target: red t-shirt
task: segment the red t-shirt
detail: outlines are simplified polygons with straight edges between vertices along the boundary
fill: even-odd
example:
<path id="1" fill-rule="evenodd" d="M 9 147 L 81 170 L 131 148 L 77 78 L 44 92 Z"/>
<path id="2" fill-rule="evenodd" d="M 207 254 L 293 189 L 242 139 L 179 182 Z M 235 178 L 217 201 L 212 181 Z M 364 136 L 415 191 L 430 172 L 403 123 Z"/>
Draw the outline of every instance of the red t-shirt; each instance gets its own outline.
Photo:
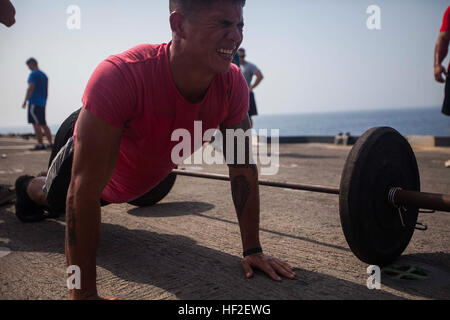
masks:
<path id="1" fill-rule="evenodd" d="M 450 29 L 450 5 L 445 12 L 444 14 L 442 28 L 441 26 L 440 32 L 449 31 Z"/>
<path id="2" fill-rule="evenodd" d="M 229 126 L 235 125 L 243 120 L 249 109 L 249 97 L 248 86 L 238 67 L 231 65 L 229 72 L 216 75 L 201 104 L 192 104 L 185 100 L 178 90 L 173 80 L 169 64 L 169 44 L 156 45 L 140 45 L 121 54 L 109 57 L 98 66 L 89 81 L 82 100 L 84 108 L 110 125 L 123 129 L 123 133 L 117 163 L 112 178 L 102 192 L 102 199 L 112 203 L 122 203 L 131 201 L 148 192 L 170 173 L 176 165 L 171 160 L 172 148 L 181 142 L 171 140 L 174 130 L 182 128 L 189 131 L 192 138 L 191 149 L 194 153 L 194 121 L 202 121 L 202 137 L 206 130 L 216 128 L 220 125 Z M 191 155 L 184 155 L 185 159 Z"/>

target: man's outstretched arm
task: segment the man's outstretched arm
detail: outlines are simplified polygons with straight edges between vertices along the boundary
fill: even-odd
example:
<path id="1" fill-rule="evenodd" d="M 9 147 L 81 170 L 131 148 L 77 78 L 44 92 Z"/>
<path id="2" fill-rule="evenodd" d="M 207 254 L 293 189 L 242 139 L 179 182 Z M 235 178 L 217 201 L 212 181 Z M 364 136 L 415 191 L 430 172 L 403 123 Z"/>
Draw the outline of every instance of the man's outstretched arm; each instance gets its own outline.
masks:
<path id="1" fill-rule="evenodd" d="M 84 108 L 80 114 L 77 125 L 77 135 L 75 143 L 75 148 L 71 182 L 68 192 L 66 204 L 66 258 L 69 266 L 75 265 L 81 268 L 81 290 L 71 290 L 70 299 L 98 299 L 96 284 L 96 253 L 99 241 L 101 220 L 100 207 L 101 192 L 111 178 L 116 162 L 119 150 L 122 130 L 108 124 L 96 117 Z"/>
<path id="2" fill-rule="evenodd" d="M 261 247 L 259 236 L 260 208 L 260 203 L 257 165 L 252 163 L 251 158 L 251 141 L 245 144 L 245 150 L 239 150 L 239 146 L 236 139 L 233 140 L 235 159 L 227 159 L 229 170 L 233 200 L 237 214 L 240 228 L 243 247 L 243 251 L 245 252 L 250 250 L 250 254 L 246 256 L 242 262 L 243 267 L 247 278 L 253 277 L 253 268 L 257 268 L 264 271 L 273 279 L 278 281 L 282 280 L 279 275 L 292 279 L 296 277 L 292 268 L 286 263 L 278 259 L 268 256 L 261 252 L 258 252 Z M 221 128 L 222 134 L 224 138 L 224 155 L 226 155 L 227 136 L 226 132 L 228 128 L 234 130 L 241 129 L 245 132 L 250 129 L 250 122 L 248 116 L 239 124 L 230 128 L 224 127 Z M 236 156 L 240 151 L 245 153 L 245 162 L 242 164 L 238 164 Z M 231 164 L 229 160 L 233 160 Z"/>
<path id="3" fill-rule="evenodd" d="M 448 72 L 442 64 L 443 61 L 447 55 L 450 41 L 450 31 L 440 32 L 435 48 L 434 61 L 434 73 L 436 82 L 444 83 L 445 81 L 442 75 L 443 73 L 446 77 Z"/>

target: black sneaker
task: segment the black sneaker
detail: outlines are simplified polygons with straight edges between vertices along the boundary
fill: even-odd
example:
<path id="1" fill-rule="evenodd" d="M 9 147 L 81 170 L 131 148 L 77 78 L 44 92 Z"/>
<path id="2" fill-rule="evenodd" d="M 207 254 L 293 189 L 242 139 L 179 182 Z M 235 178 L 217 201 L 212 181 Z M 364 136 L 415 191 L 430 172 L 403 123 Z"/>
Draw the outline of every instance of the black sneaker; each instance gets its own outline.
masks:
<path id="1" fill-rule="evenodd" d="M 43 144 L 39 144 L 35 146 L 33 150 L 46 150 L 46 146 Z"/>
<path id="2" fill-rule="evenodd" d="M 0 185 L 0 206 L 2 206 L 14 202 L 16 195 L 15 197 L 15 192 L 9 188 L 9 186 L 4 185 Z"/>
<path id="3" fill-rule="evenodd" d="M 53 144 L 47 144 L 45 145 L 46 149 L 48 149 L 52 150 L 53 148 Z"/>
<path id="4" fill-rule="evenodd" d="M 28 195 L 26 190 L 30 182 L 35 177 L 26 175 L 18 178 L 15 183 L 16 201 L 15 205 L 16 213 L 17 218 L 21 221 L 26 223 L 29 222 L 37 222 L 46 219 L 46 215 L 44 213 L 44 209 L 32 201 Z"/>

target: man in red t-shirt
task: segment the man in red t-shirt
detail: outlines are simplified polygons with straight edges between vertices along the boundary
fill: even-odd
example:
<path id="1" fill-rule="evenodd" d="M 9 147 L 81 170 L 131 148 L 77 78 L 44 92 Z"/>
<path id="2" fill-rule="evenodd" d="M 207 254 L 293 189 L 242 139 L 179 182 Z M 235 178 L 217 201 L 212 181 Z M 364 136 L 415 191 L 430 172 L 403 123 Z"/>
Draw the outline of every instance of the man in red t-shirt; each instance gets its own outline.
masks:
<path id="1" fill-rule="evenodd" d="M 439 36 L 435 47 L 434 62 L 434 70 L 435 80 L 440 83 L 446 82 L 445 89 L 445 95 L 442 112 L 446 115 L 450 115 L 450 80 L 448 76 L 448 72 L 442 64 L 443 61 L 447 55 L 450 41 L 450 5 L 445 12 Z M 445 75 L 446 79 L 444 79 L 443 74 Z"/>
<path id="2" fill-rule="evenodd" d="M 66 209 L 66 255 L 69 266 L 78 266 L 81 271 L 81 290 L 71 290 L 70 299 L 97 299 L 96 274 L 96 250 L 99 242 L 101 202 L 119 203 L 128 202 L 148 192 L 169 174 L 176 165 L 171 159 L 171 151 L 177 142 L 171 140 L 172 133 L 179 128 L 186 129 L 194 136 L 194 121 L 202 121 L 202 133 L 209 129 L 220 127 L 223 132 L 228 129 L 250 129 L 248 110 L 249 93 L 245 80 L 237 67 L 230 64 L 242 41 L 244 0 L 216 0 L 212 1 L 192 0 L 170 0 L 170 24 L 172 31 L 172 41 L 167 44 L 138 46 L 118 55 L 111 56 L 101 63 L 90 78 L 83 97 L 83 107 L 79 115 L 67 120 L 73 123 L 77 120 L 74 134 L 61 149 L 50 167 L 46 178 L 20 177 L 16 183 L 17 200 L 16 213 L 23 217 L 27 210 L 35 213 L 31 220 L 39 216 L 39 207 L 49 206 L 51 211 L 63 201 Z M 253 276 L 253 268 L 261 269 L 275 280 L 281 280 L 280 275 L 291 279 L 296 276 L 293 270 L 286 262 L 263 254 L 259 237 L 259 205 L 258 172 L 256 165 L 248 163 L 241 165 L 229 164 L 232 193 L 240 227 L 244 256 L 242 265 L 248 279 Z M 61 194 L 64 184 L 68 187 L 67 196 Z M 193 145 L 192 151 L 201 146 Z"/>

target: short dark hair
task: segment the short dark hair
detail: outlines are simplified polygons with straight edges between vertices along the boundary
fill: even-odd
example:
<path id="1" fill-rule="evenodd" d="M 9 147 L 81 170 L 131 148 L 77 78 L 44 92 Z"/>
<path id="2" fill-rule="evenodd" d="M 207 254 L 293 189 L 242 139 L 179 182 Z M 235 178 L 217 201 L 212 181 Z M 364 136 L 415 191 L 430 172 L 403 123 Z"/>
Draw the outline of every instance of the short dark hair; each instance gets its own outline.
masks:
<path id="1" fill-rule="evenodd" d="M 33 64 L 38 65 L 38 63 L 36 59 L 34 58 L 29 58 L 26 62 L 27 66 L 29 64 Z"/>
<path id="2" fill-rule="evenodd" d="M 169 5 L 170 13 L 171 13 L 178 10 L 179 11 L 184 14 L 188 15 L 196 11 L 200 8 L 214 3 L 216 2 L 223 1 L 225 0 L 169 0 Z M 243 7 L 245 6 L 246 0 L 227 0 L 239 4 Z"/>

